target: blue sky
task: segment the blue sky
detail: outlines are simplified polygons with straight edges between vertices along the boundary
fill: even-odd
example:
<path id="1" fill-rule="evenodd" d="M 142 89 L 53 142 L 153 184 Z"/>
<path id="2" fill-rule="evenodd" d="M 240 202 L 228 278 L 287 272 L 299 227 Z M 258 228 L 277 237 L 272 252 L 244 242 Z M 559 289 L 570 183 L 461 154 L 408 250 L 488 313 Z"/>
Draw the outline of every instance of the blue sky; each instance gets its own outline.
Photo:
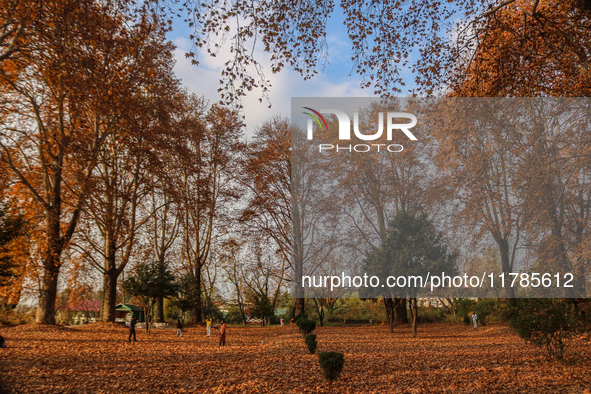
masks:
<path id="1" fill-rule="evenodd" d="M 373 89 L 360 89 L 361 77 L 352 73 L 351 50 L 346 28 L 343 24 L 344 17 L 338 5 L 328 21 L 327 32 L 327 39 L 329 50 L 328 62 L 323 71 L 311 79 L 306 81 L 297 73 L 288 68 L 275 75 L 270 72 L 270 54 L 258 51 L 258 60 L 263 63 L 266 78 L 271 80 L 270 105 L 264 100 L 260 104 L 261 91 L 253 91 L 243 99 L 244 112 L 247 135 L 252 135 L 254 127 L 259 126 L 267 119 L 275 115 L 290 117 L 291 97 L 373 97 Z M 178 46 L 175 52 L 176 63 L 175 72 L 189 90 L 214 102 L 218 101 L 220 97 L 217 91 L 223 63 L 227 60 L 223 53 L 215 58 L 210 57 L 203 51 L 199 55 L 200 66 L 193 66 L 189 59 L 185 59 L 185 53 L 191 49 L 189 38 L 192 30 L 180 19 L 175 22 L 173 31 L 167 37 Z M 414 78 L 408 72 L 406 80 L 407 88 L 412 88 Z"/>

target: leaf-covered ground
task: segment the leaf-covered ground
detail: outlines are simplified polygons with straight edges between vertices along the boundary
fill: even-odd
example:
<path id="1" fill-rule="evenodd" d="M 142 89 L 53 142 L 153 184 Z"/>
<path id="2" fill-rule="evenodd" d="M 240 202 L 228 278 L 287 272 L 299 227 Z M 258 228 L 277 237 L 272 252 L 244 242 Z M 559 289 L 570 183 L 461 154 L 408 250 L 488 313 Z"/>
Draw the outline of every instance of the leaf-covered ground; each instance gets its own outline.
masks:
<path id="1" fill-rule="evenodd" d="M 425 325 L 419 327 L 419 337 L 413 340 L 408 326 L 398 327 L 392 335 L 386 327 L 319 327 L 316 331 L 320 351 L 339 351 L 345 354 L 345 367 L 339 380 L 330 387 L 324 382 L 317 355 L 308 354 L 303 339 L 295 327 L 245 328 L 229 326 L 226 347 L 219 348 L 215 329 L 212 337 L 205 337 L 205 328 L 189 328 L 182 339 L 176 337 L 176 330 L 155 330 L 149 336 L 138 330 L 138 343 L 127 343 L 127 329 L 105 324 L 95 324 L 75 329 L 27 325 L 0 329 L 0 333 L 8 340 L 9 349 L 0 349 L 0 360 L 4 385 L 20 392 L 45 393 L 187 393 L 191 392 L 230 393 L 304 392 L 313 393 L 431 393 L 435 392 L 468 393 L 524 392 L 531 393 L 584 393 L 591 388 L 591 344 L 588 338 L 580 338 L 571 344 L 570 358 L 565 362 L 548 361 L 542 349 L 533 348 L 514 335 L 503 325 L 490 325 L 476 330 L 460 325 Z"/>

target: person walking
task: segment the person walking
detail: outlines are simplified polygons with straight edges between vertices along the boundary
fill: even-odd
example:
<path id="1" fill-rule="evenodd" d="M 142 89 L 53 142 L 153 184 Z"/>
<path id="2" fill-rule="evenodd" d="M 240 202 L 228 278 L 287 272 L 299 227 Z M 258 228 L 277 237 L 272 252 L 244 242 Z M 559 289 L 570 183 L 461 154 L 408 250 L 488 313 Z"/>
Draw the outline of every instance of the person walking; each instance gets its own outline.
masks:
<path id="1" fill-rule="evenodd" d="M 207 319 L 206 320 L 206 326 L 207 332 L 207 336 L 211 336 L 211 324 L 212 320 L 209 318 Z"/>
<path id="2" fill-rule="evenodd" d="M 183 336 L 182 329 L 183 331 L 183 326 L 181 321 L 180 318 L 177 322 L 177 337 L 181 337 Z"/>
<path id="3" fill-rule="evenodd" d="M 280 326 L 283 327 L 284 327 L 284 320 L 282 317 L 280 320 Z"/>
<path id="4" fill-rule="evenodd" d="M 219 339 L 219 346 L 225 346 L 226 342 L 226 325 L 223 319 L 221 322 L 220 334 Z"/>
<path id="5" fill-rule="evenodd" d="M 476 313 L 474 311 L 472 315 L 473 327 L 476 328 L 477 328 L 477 321 L 478 317 Z"/>
<path id="6" fill-rule="evenodd" d="M 134 342 L 136 342 L 137 341 L 135 327 L 137 323 L 137 319 L 134 317 L 133 317 L 130 322 L 129 329 L 129 341 L 131 344 L 131 338 L 133 334 Z"/>

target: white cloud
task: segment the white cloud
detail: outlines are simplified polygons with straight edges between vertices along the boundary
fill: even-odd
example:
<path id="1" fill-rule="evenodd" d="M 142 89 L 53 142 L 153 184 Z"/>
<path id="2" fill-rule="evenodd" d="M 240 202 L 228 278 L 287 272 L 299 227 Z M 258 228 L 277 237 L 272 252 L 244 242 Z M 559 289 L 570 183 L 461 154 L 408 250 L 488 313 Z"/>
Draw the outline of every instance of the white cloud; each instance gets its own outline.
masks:
<path id="1" fill-rule="evenodd" d="M 247 135 L 252 135 L 255 127 L 260 125 L 267 119 L 276 115 L 290 117 L 291 97 L 372 97 L 372 91 L 360 89 L 360 79 L 353 77 L 347 77 L 343 80 L 336 82 L 331 81 L 330 77 L 336 74 L 342 74 L 342 61 L 345 56 L 345 42 L 333 36 L 328 39 L 337 54 L 334 64 L 328 64 L 323 73 L 305 81 L 301 75 L 288 68 L 284 68 L 280 73 L 272 74 L 270 70 L 269 54 L 259 50 L 255 52 L 255 56 L 263 65 L 266 79 L 271 81 L 271 91 L 269 95 L 271 108 L 266 100 L 259 102 L 261 95 L 261 90 L 254 90 L 241 100 L 243 104 Z M 219 93 L 221 73 L 224 63 L 230 58 L 229 45 L 225 45 L 217 56 L 213 58 L 202 49 L 198 54 L 200 63 L 197 67 L 191 64 L 191 59 L 186 59 L 185 54 L 191 47 L 190 41 L 183 37 L 178 37 L 172 40 L 179 47 L 175 51 L 176 64 L 174 69 L 176 74 L 189 91 L 205 97 L 213 102 L 219 101 L 220 97 Z M 350 67 L 350 64 L 344 66 Z"/>

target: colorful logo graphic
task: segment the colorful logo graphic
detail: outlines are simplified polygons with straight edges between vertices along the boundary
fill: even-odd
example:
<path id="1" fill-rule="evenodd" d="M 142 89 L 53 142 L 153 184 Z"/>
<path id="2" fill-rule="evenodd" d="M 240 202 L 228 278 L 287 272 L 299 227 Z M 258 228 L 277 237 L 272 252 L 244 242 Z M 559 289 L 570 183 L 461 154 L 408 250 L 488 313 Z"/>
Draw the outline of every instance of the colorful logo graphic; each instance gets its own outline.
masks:
<path id="1" fill-rule="evenodd" d="M 307 115 L 308 115 L 314 119 L 316 121 L 322 131 L 322 125 L 320 122 L 321 119 L 324 125 L 325 129 L 325 130 L 329 131 L 328 130 L 327 124 L 324 118 L 321 114 L 321 113 L 311 108 L 307 107 L 301 107 L 308 110 L 314 113 L 315 115 L 312 114 L 307 112 L 302 112 Z"/>

